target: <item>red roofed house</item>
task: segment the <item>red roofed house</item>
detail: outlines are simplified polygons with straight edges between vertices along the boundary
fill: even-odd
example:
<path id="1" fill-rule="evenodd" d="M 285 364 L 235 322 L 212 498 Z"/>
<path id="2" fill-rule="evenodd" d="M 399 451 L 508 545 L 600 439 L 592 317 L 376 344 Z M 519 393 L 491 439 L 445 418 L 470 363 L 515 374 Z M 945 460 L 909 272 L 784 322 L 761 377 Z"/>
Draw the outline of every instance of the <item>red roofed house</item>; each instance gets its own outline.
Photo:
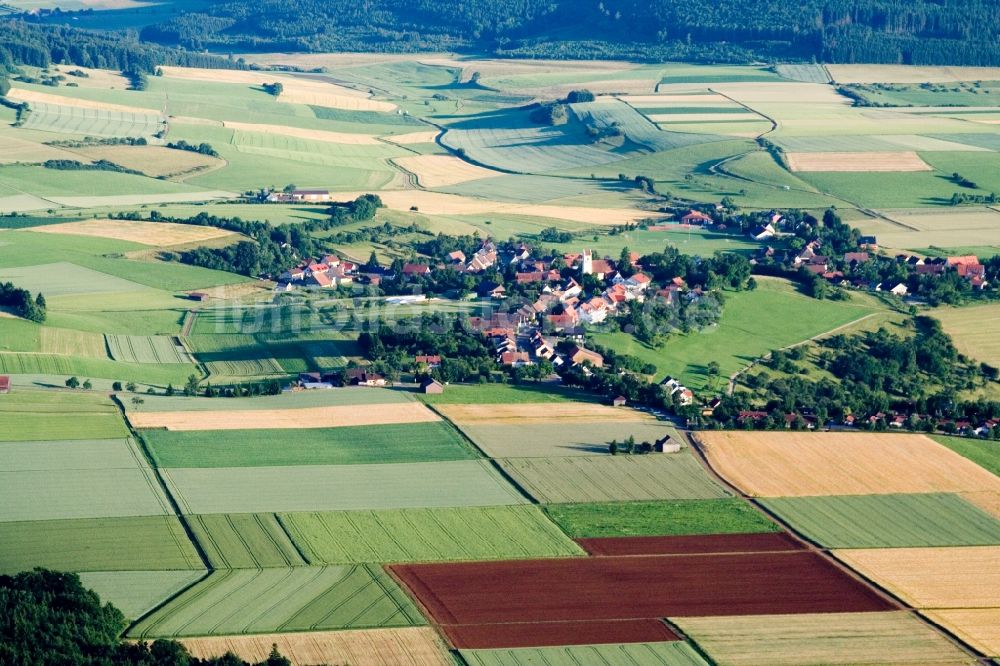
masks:
<path id="1" fill-rule="evenodd" d="M 505 366 L 512 367 L 519 367 L 532 364 L 529 353 L 524 351 L 510 351 L 504 352 L 500 355 L 500 363 Z"/>
<path id="2" fill-rule="evenodd" d="M 420 264 L 406 263 L 403 267 L 402 274 L 409 276 L 422 276 L 429 275 L 431 271 L 430 267 L 425 264 Z"/>
<path id="3" fill-rule="evenodd" d="M 602 355 L 594 351 L 583 348 L 575 344 L 569 351 L 567 357 L 575 366 L 583 363 L 588 362 L 595 367 L 603 367 L 604 360 Z"/>
<path id="4" fill-rule="evenodd" d="M 868 252 L 849 252 L 844 254 L 844 262 L 849 265 L 852 264 L 862 264 L 868 262 L 871 258 Z"/>
<path id="5" fill-rule="evenodd" d="M 353 368 L 346 371 L 345 378 L 351 386 L 386 386 L 386 381 L 384 377 L 376 373 L 367 370 L 363 368 Z"/>
<path id="6" fill-rule="evenodd" d="M 441 366 L 441 355 L 416 355 L 413 360 L 417 364 L 424 364 L 431 368 L 436 368 Z"/>
<path id="7" fill-rule="evenodd" d="M 685 224 L 694 224 L 698 225 L 711 224 L 713 220 L 710 216 L 698 211 L 691 210 L 681 217 L 680 221 Z"/>
<path id="8" fill-rule="evenodd" d="M 9 376 L 4 375 L 0 377 L 0 394 L 8 394 L 10 391 L 11 381 Z"/>

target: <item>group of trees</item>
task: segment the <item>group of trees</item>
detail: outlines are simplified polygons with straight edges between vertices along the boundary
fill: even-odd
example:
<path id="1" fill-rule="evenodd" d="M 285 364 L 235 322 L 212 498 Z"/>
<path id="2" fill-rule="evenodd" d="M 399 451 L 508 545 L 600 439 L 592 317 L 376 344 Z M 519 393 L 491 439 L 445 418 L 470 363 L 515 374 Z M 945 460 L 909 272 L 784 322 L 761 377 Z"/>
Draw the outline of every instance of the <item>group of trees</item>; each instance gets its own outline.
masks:
<path id="1" fill-rule="evenodd" d="M 212 145 L 204 142 L 199 144 L 192 144 L 182 139 L 175 142 L 166 143 L 167 148 L 197 153 L 213 157 L 219 157 L 219 153 L 214 149 Z"/>
<path id="2" fill-rule="evenodd" d="M 103 604 L 97 594 L 83 586 L 77 574 L 37 570 L 0 577 L 0 663 L 63 666 L 289 666 L 292 662 L 280 655 L 274 645 L 267 660 L 252 665 L 230 653 L 218 658 L 203 659 L 192 657 L 183 645 L 175 641 L 159 639 L 152 643 L 124 641 L 119 637 L 128 625 L 121 611 L 109 603 Z"/>
<path id="3" fill-rule="evenodd" d="M 17 316 L 39 323 L 45 322 L 46 316 L 46 302 L 44 297 L 40 292 L 34 299 L 30 291 L 16 287 L 12 282 L 0 282 L 0 307 L 5 308 Z"/>

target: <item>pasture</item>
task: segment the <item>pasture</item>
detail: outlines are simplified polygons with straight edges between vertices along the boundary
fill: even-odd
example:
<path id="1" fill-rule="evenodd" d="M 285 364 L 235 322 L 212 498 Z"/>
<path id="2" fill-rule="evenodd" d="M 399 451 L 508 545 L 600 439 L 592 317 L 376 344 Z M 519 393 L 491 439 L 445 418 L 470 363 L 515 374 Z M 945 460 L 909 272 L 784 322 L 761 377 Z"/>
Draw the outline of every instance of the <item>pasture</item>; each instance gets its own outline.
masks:
<path id="1" fill-rule="evenodd" d="M 70 356 L 79 356 L 102 359 L 107 359 L 109 355 L 104 336 L 100 334 L 45 326 L 38 328 L 40 336 L 40 344 L 39 351 L 46 354 L 54 354 Z"/>
<path id="2" fill-rule="evenodd" d="M 600 645 L 588 645 L 542 648 L 516 648 L 485 650 L 461 650 L 462 657 L 469 666 L 520 666 L 526 664 L 545 664 L 551 666 L 574 666 L 580 664 L 596 666 L 618 666 L 625 663 L 634 666 L 707 666 L 707 662 L 684 641 L 666 641 L 650 643 L 631 643 Z"/>
<path id="3" fill-rule="evenodd" d="M 333 465 L 201 469 L 177 468 L 162 470 L 165 481 L 185 513 L 285 512 L 334 510 L 503 505 L 527 503 L 525 499 L 484 462 L 475 460 L 424 463 Z"/>
<path id="4" fill-rule="evenodd" d="M 975 664 L 975 660 L 944 637 L 907 611 L 868 613 L 839 613 L 713 617 L 682 617 L 672 618 L 691 640 L 704 650 L 718 663 L 730 666 L 755 666 L 764 663 L 774 666 L 825 666 L 831 664 L 879 664 L 885 666 L 927 664 Z"/>
<path id="5" fill-rule="evenodd" d="M 775 498 L 762 500 L 763 504 L 811 540 L 826 548 L 876 548 L 991 545 L 1000 544 L 1000 521 L 956 494 L 911 494 Z"/>
<path id="6" fill-rule="evenodd" d="M 192 656 L 199 658 L 219 657 L 229 652 L 250 663 L 266 661 L 274 644 L 282 655 L 291 661 L 292 666 L 306 666 L 319 663 L 364 664 L 371 666 L 394 666 L 405 663 L 422 666 L 452 666 L 453 662 L 441 640 L 433 629 L 425 627 L 414 627 L 324 632 L 301 632 L 289 634 L 265 634 L 249 636 L 226 636 L 198 638 L 185 638 L 180 641 Z"/>
<path id="7" fill-rule="evenodd" d="M 242 467 L 296 465 L 344 465 L 353 464 L 427 462 L 469 459 L 477 456 L 455 430 L 443 422 L 436 422 L 358 426 L 321 429 L 184 431 L 146 430 L 141 433 L 158 467 Z"/>
<path id="8" fill-rule="evenodd" d="M 73 407 L 67 404 L 66 411 L 47 409 L 40 411 L 32 411 L 29 405 L 19 408 L 12 405 L 10 409 L 0 409 L 0 441 L 46 441 L 72 439 L 110 439 L 126 437 L 128 433 L 119 415 L 113 411 L 73 411 Z"/>
<path id="9" fill-rule="evenodd" d="M 183 593 L 133 627 L 128 635 L 134 638 L 251 634 L 339 629 L 413 626 L 424 623 L 417 609 L 386 573 L 373 566 L 356 565 L 331 567 L 303 567 L 257 570 L 216 570 L 206 579 Z"/>
<path id="10" fill-rule="evenodd" d="M 1000 341 L 993 332 L 1000 330 L 1000 305 L 994 303 L 964 308 L 936 308 L 933 316 L 941 321 L 942 326 L 960 352 L 976 360 L 995 366 L 1000 365 Z M 1000 216 L 996 216 L 996 221 L 1000 222 Z"/>
<path id="11" fill-rule="evenodd" d="M 996 608 L 1000 592 L 1000 570 L 995 566 L 1000 553 L 1000 546 L 973 547 L 867 549 L 834 551 L 837 558 L 918 609 L 981 608 Z"/>
<path id="12" fill-rule="evenodd" d="M 276 567 L 304 566 L 309 563 L 303 560 L 276 516 L 272 514 L 212 514 L 189 516 L 188 523 L 195 538 L 205 554 L 210 565 L 216 569 L 254 569 Z"/>
<path id="13" fill-rule="evenodd" d="M 190 364 L 194 362 L 189 353 L 179 343 L 178 339 L 171 336 L 138 336 L 109 334 L 105 336 L 108 350 L 112 358 L 117 361 L 134 363 L 173 364 Z"/>
<path id="14" fill-rule="evenodd" d="M 972 248 L 974 253 L 990 256 L 1000 250 L 1000 213 L 988 208 L 970 207 L 951 210 L 943 212 L 932 209 L 922 210 L 906 209 L 885 211 L 890 219 L 902 224 L 897 224 L 877 219 L 864 219 L 854 223 L 863 233 L 877 235 L 880 243 L 889 248 L 925 250 L 924 254 L 965 254 L 959 250 L 966 247 Z M 947 314 L 950 310 L 942 309 L 934 315 Z"/>
<path id="15" fill-rule="evenodd" d="M 311 563 L 403 562 L 532 558 L 579 555 L 583 552 L 544 517 L 536 506 L 415 509 L 282 514 L 281 519 L 289 534 Z"/>
<path id="16" fill-rule="evenodd" d="M 204 565 L 177 518 L 172 516 L 161 516 L 7 522 L 0 522 L 0 572 L 11 574 L 38 566 L 62 571 L 123 571 L 204 569 Z"/>
<path id="17" fill-rule="evenodd" d="M 767 497 L 917 493 L 938 493 L 1000 490 L 1000 478 L 925 436 L 857 433 L 731 432 L 705 432 L 694 435 L 715 471 L 749 495 Z"/>
<path id="18" fill-rule="evenodd" d="M 656 454 L 629 456 L 530 458 L 507 458 L 498 462 L 516 483 L 538 501 L 544 504 L 648 500 L 701 499 L 725 497 L 727 493 L 711 479 L 688 451 L 675 454 Z"/>
<path id="19" fill-rule="evenodd" d="M 202 570 L 194 571 L 139 571 L 83 572 L 79 574 L 83 586 L 98 593 L 103 603 L 110 603 L 123 612 L 127 620 L 134 620 L 148 612 L 165 599 L 175 594 L 196 581 L 206 573 Z"/>
<path id="20" fill-rule="evenodd" d="M 620 502 L 577 504 L 552 504 L 544 507 L 545 514 L 571 537 L 617 537 L 762 533 L 778 531 L 782 529 L 741 498 L 720 498 L 700 500 L 675 500 L 656 502 Z"/>

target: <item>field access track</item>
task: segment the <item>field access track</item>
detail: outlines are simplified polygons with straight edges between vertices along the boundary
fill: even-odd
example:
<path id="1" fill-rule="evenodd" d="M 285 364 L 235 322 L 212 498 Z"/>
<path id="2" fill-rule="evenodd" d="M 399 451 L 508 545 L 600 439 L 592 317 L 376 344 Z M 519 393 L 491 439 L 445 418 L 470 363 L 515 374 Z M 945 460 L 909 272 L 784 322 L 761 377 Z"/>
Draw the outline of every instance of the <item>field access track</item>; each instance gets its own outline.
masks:
<path id="1" fill-rule="evenodd" d="M 416 565 L 392 565 L 388 568 L 412 593 L 458 648 L 507 647 L 523 633 L 522 647 L 539 637 L 537 623 L 607 623 L 604 630 L 610 642 L 664 641 L 662 633 L 653 637 L 656 618 L 675 616 L 700 616 L 882 611 L 895 609 L 894 605 L 813 552 L 798 551 L 769 553 L 615 557 Z M 593 643 L 589 630 L 569 631 L 564 644 Z M 610 629 L 612 620 L 651 621 L 638 630 L 632 625 L 623 625 L 622 637 Z M 463 629 L 463 625 L 489 625 L 479 629 Z"/>

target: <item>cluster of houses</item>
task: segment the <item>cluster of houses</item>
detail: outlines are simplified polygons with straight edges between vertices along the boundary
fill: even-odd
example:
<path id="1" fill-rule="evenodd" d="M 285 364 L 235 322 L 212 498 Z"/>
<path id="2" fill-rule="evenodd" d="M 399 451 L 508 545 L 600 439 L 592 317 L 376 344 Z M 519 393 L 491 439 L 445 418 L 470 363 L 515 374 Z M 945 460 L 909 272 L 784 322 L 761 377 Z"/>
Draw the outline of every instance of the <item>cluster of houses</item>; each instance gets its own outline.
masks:
<path id="1" fill-rule="evenodd" d="M 692 391 L 683 385 L 675 378 L 667 376 L 660 384 L 668 395 L 672 398 L 676 400 L 678 405 L 687 406 L 692 404 L 694 400 L 694 395 Z"/>
<path id="2" fill-rule="evenodd" d="M 333 201 L 333 197 L 328 190 L 311 189 L 296 189 L 289 191 L 273 191 L 268 193 L 265 198 L 266 203 L 329 203 Z"/>
<path id="3" fill-rule="evenodd" d="M 1000 425 L 1000 419 L 985 419 L 976 424 L 971 421 L 962 419 L 955 421 L 947 419 L 936 419 L 927 415 L 896 413 L 889 414 L 878 412 L 867 417 L 847 415 L 838 423 L 831 420 L 826 423 L 820 423 L 815 415 L 810 412 L 804 411 L 800 413 L 783 413 L 784 427 L 790 429 L 797 427 L 809 430 L 832 427 L 849 428 L 862 428 L 915 429 L 916 424 L 931 423 L 937 432 L 948 432 L 968 436 L 991 437 Z M 761 427 L 770 417 L 769 412 L 757 410 L 745 410 L 738 413 L 737 422 L 743 425 L 750 424 Z"/>
<path id="4" fill-rule="evenodd" d="M 296 287 L 333 288 L 351 284 L 359 277 L 357 264 L 344 260 L 332 255 L 327 255 L 321 258 L 307 260 L 281 274 L 278 279 L 277 291 L 290 291 Z"/>

